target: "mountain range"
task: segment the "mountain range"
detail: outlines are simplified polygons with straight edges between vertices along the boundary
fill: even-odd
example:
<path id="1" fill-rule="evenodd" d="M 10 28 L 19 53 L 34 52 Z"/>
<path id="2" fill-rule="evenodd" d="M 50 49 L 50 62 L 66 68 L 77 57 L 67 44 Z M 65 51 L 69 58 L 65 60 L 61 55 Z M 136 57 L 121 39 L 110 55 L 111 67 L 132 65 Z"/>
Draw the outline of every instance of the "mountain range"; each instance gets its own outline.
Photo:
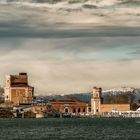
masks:
<path id="1" fill-rule="evenodd" d="M 126 104 L 127 102 L 128 104 L 130 97 L 133 103 L 139 102 L 137 101 L 140 100 L 140 89 L 127 87 L 120 87 L 122 88 L 118 88 L 106 90 L 102 91 L 102 96 L 104 99 L 104 103 L 107 103 L 111 101 L 109 100 L 113 100 L 117 98 L 117 100 L 116 102 L 120 103 L 120 101 L 118 101 L 120 98 L 124 98 L 121 103 L 124 101 Z M 50 100 L 51 99 L 68 99 L 75 98 L 82 101 L 89 103 L 91 99 L 92 95 L 92 92 L 88 92 L 90 93 L 78 93 L 63 95 L 53 95 L 45 96 L 46 98 Z"/>

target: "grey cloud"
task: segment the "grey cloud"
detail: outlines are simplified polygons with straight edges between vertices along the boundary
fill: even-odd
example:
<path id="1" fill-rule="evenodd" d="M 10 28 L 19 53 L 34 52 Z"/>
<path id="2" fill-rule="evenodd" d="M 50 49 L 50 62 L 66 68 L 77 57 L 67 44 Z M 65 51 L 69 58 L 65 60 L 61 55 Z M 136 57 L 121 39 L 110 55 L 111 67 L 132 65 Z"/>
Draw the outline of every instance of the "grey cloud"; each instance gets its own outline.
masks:
<path id="1" fill-rule="evenodd" d="M 17 63 L 17 60 L 12 63 L 7 61 L 6 63 L 2 63 L 0 76 L 4 79 L 4 75 L 7 73 L 17 73 L 20 71 L 24 71 L 28 72 L 30 80 L 30 83 L 34 85 L 35 87 L 35 91 L 39 93 L 39 94 L 43 94 L 54 93 L 52 94 L 75 92 L 84 92 L 89 91 L 90 87 L 91 86 L 98 85 L 103 87 L 104 88 L 122 86 L 126 85 L 129 86 L 133 86 L 138 87 L 139 85 L 139 77 L 137 76 L 139 73 L 140 68 L 138 64 L 139 64 L 139 61 L 133 61 L 131 64 L 129 61 L 125 62 L 115 62 L 115 63 L 111 61 L 109 62 L 84 62 L 78 63 L 80 62 L 62 63 L 52 63 L 39 61 L 29 62 L 31 63 L 23 62 Z M 128 69 L 133 72 L 128 72 Z M 137 64 L 137 70 L 135 67 Z"/>
<path id="2" fill-rule="evenodd" d="M 0 56 L 1 67 L 0 72 L 0 77 L 2 77 L 1 83 L 4 83 L 4 75 L 8 73 L 17 73 L 21 71 L 25 71 L 29 73 L 31 84 L 35 85 L 35 90 L 38 90 L 40 94 L 47 92 L 53 92 L 51 93 L 61 92 L 65 93 L 73 91 L 79 91 L 81 92 L 89 90 L 89 85 L 97 85 L 105 87 L 123 86 L 124 84 L 138 86 L 139 84 L 139 79 L 138 75 L 140 70 L 139 63 L 139 58 L 136 59 L 132 54 L 138 52 L 140 41 L 140 27 L 116 26 L 94 26 L 94 24 L 73 24 L 61 23 L 57 24 L 57 19 L 58 19 L 60 23 L 61 16 L 54 21 L 48 22 L 52 18 L 43 15 L 51 14 L 41 9 L 33 9 L 35 8 L 28 9 L 24 7 L 18 8 L 5 7 L 1 10 L 2 5 L 0 8 Z M 97 52 L 99 56 L 96 56 Z M 116 54 L 116 57 L 112 56 Z M 128 72 L 132 70 L 132 73 Z M 54 20 L 53 16 L 52 20 Z"/>
<path id="3" fill-rule="evenodd" d="M 139 55 L 140 53 L 140 46 L 139 48 L 128 54 L 133 55 Z"/>
<path id="4" fill-rule="evenodd" d="M 140 5 L 140 1 L 138 0 L 132 0 L 134 1 L 130 0 L 120 0 L 120 4 L 133 6 L 136 5 L 134 6 L 139 6 Z"/>
<path id="5" fill-rule="evenodd" d="M 89 91 L 90 87 L 94 85 L 98 85 L 106 88 L 110 87 L 127 85 L 128 86 L 139 86 L 139 81 L 138 74 L 140 69 L 139 65 L 139 60 L 135 60 L 117 61 L 108 61 L 104 60 L 100 61 L 96 61 L 87 59 L 85 61 L 78 58 L 81 54 L 87 57 L 90 53 L 96 53 L 96 51 L 102 52 L 102 50 L 114 50 L 119 49 L 119 51 L 124 50 L 130 49 L 131 52 L 139 47 L 135 44 L 139 44 L 139 37 L 127 37 L 129 38 L 124 37 L 114 38 L 106 37 L 104 38 L 99 37 L 95 38 L 81 38 L 47 39 L 26 39 L 28 38 L 20 39 L 11 39 L 12 45 L 10 46 L 10 43 L 6 45 L 11 47 L 11 46 L 15 45 L 14 41 L 18 40 L 19 42 L 17 44 L 18 48 L 17 48 L 11 52 L 5 52 L 5 55 L 0 57 L 1 67 L 0 72 L 1 81 L 0 81 L 3 86 L 4 82 L 4 75 L 10 73 L 17 73 L 21 71 L 25 71 L 29 73 L 30 82 L 35 88 L 36 93 L 40 94 L 57 93 L 81 92 Z M 130 47 L 132 46 L 136 47 L 133 49 Z M 133 72 L 129 74 L 128 70 Z M 119 45 L 115 45 L 118 41 Z M 86 48 L 87 45 L 87 52 L 85 52 Z M 99 46 L 100 50 L 97 50 Z M 46 86 L 43 86 L 45 82 Z M 0 46 L 0 51 L 2 48 Z M 74 46 L 77 45 L 77 47 Z"/>
<path id="6" fill-rule="evenodd" d="M 90 16 L 85 12 L 83 11 L 77 14 L 74 12 L 68 14 L 64 12 L 60 13 L 57 11 L 46 8 L 36 8 L 26 6 L 8 5 L 0 5 L 0 38 L 54 38 L 63 38 L 94 37 L 109 37 L 130 36 L 140 36 L 140 27 L 132 27 L 138 24 L 131 24 L 128 28 L 127 24 L 123 24 L 123 27 L 120 23 L 119 25 L 119 20 L 122 20 L 122 23 L 126 23 L 129 21 L 129 17 L 122 19 L 118 19 L 116 22 L 115 14 L 113 17 L 108 16 L 103 18 L 103 19 L 97 15 L 93 15 L 95 14 L 104 12 L 107 14 L 109 12 L 103 11 L 94 11 Z M 90 24 L 82 22 L 84 21 L 82 20 L 87 20 Z M 116 26 L 101 26 L 99 25 L 111 25 L 111 24 Z M 74 15 L 76 15 L 79 14 L 79 17 Z M 80 20 L 82 24 L 80 24 L 79 20 Z M 137 23 L 140 20 L 138 19 Z M 21 3 L 24 2 L 23 0 Z M 46 11 L 49 10 L 51 11 Z M 137 13 L 139 12 L 134 12 Z M 95 21 L 97 20 L 98 22 Z M 74 24 L 69 24 L 72 23 Z"/>
<path id="7" fill-rule="evenodd" d="M 0 38 L 71 38 L 88 37 L 123 37 L 128 36 L 126 37 L 133 36 L 133 37 L 140 36 L 140 27 L 131 28 L 131 27 L 94 27 L 90 27 L 90 29 L 85 27 L 85 29 L 69 29 L 69 25 L 67 28 L 68 29 L 58 29 L 55 25 L 53 29 L 45 29 L 47 28 L 38 29 L 37 27 L 33 28 L 34 27 L 28 27 L 22 26 L 16 23 L 17 24 L 10 22 L 12 23 L 4 23 L 0 24 Z"/>
<path id="8" fill-rule="evenodd" d="M 119 52 L 123 52 L 124 56 L 118 56 L 115 60 L 133 59 L 131 53 L 140 48 L 136 47 L 139 45 L 140 41 L 140 37 L 88 37 L 82 38 L 78 37 L 80 38 L 61 38 L 53 39 L 55 38 L 45 39 L 25 38 L 15 39 L 17 38 L 2 39 L 1 37 L 0 42 L 1 42 L 0 47 L 0 52 L 2 60 L 7 60 L 6 58 L 10 59 L 9 58 L 8 56 L 12 56 L 14 59 L 14 56 L 18 57 L 19 61 L 23 59 L 30 59 L 27 57 L 31 56 L 30 60 L 41 60 L 43 61 L 47 59 L 49 60 L 53 60 L 57 61 L 61 60 L 65 60 L 90 61 L 94 61 L 99 59 L 99 57 L 97 59 L 96 54 L 100 54 L 101 59 L 102 60 L 109 58 L 107 55 L 105 57 L 104 51 L 108 51 L 111 53 L 115 52 L 115 53 L 119 55 Z M 19 58 L 16 54 L 20 54 Z M 125 57 L 125 52 L 127 56 L 129 57 Z M 103 55 L 104 57 L 103 59 L 102 56 Z"/>
<path id="9" fill-rule="evenodd" d="M 130 55 L 131 59 L 130 57 L 131 61 L 133 58 L 133 60 L 138 59 L 140 59 L 140 46 L 139 48 L 138 47 L 134 48 L 130 53 L 127 54 Z"/>

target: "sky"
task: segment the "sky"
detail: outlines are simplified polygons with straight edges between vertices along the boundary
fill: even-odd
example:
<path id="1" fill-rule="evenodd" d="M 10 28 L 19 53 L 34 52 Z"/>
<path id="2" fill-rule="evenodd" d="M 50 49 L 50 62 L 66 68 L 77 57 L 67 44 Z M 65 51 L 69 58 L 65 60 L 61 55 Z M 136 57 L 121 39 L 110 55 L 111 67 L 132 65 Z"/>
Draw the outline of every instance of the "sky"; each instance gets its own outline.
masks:
<path id="1" fill-rule="evenodd" d="M 27 3 L 11 3 L 4 1 L 0 1 L 0 69 L 0 83 L 3 87 L 5 84 L 5 75 L 10 74 L 17 74 L 20 72 L 27 72 L 29 76 L 29 81 L 30 85 L 34 86 L 36 95 L 64 94 L 75 93 L 90 92 L 93 86 L 99 86 L 105 89 L 115 88 L 124 86 L 140 88 L 140 83 L 140 37 L 139 16 L 140 7 L 129 6 L 113 7 L 108 1 L 107 5 L 100 4 L 98 9 L 86 9 L 82 8 L 79 11 L 79 4 L 70 6 L 63 3 L 59 4 L 36 4 L 31 2 Z"/>

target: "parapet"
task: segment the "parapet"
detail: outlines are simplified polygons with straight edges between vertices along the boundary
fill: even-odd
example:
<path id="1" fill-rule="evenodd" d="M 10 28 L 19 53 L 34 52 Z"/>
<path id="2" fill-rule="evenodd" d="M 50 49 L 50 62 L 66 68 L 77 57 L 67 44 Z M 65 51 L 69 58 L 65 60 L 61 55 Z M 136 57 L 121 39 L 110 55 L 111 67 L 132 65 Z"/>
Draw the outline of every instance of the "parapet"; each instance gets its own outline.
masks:
<path id="1" fill-rule="evenodd" d="M 99 87 L 93 87 L 93 93 L 100 93 L 101 95 L 102 91 L 102 88 L 101 87 L 97 88 Z"/>

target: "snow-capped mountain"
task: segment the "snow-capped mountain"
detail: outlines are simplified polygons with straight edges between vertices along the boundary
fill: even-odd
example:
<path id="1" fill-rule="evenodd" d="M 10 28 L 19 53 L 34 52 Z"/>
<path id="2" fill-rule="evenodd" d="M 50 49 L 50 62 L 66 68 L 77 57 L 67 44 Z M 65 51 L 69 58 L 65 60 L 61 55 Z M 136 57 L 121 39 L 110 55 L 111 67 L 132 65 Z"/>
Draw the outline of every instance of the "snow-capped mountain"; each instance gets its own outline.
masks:
<path id="1" fill-rule="evenodd" d="M 106 90 L 103 91 L 103 93 L 110 93 L 114 94 L 119 93 L 132 92 L 134 92 L 135 89 L 130 87 L 120 87 L 122 88 L 117 88 Z"/>
<path id="2" fill-rule="evenodd" d="M 110 96 L 115 95 L 113 96 L 124 94 L 130 94 L 135 96 L 135 97 L 140 99 L 140 89 L 135 88 L 131 87 L 119 87 L 121 88 L 116 88 L 105 90 L 102 92 L 103 96 L 106 95 L 104 96 L 109 95 Z"/>
<path id="3" fill-rule="evenodd" d="M 113 89 L 105 90 L 102 92 L 102 96 L 104 100 L 104 103 L 110 103 L 111 100 L 116 102 L 116 100 L 119 104 L 120 102 L 122 103 L 120 99 L 124 99 L 122 100 L 126 102 L 124 103 L 128 103 L 129 102 L 129 98 L 133 103 L 137 103 L 140 98 L 140 89 L 133 88 L 129 87 L 120 87 L 122 88 L 117 88 Z M 91 101 L 92 93 L 93 92 L 90 92 L 86 93 L 76 93 L 64 95 L 55 95 L 43 96 L 46 97 L 48 99 L 64 99 L 68 98 L 73 97 L 82 101 L 87 102 L 87 103 Z"/>
<path id="4" fill-rule="evenodd" d="M 130 96 L 133 103 L 134 102 L 138 102 L 136 101 L 140 100 L 140 89 L 129 87 L 120 87 L 122 88 L 117 88 L 106 90 L 104 90 L 102 94 L 104 98 L 108 99 L 106 98 L 111 97 L 115 96 L 113 97 L 122 96 L 124 95 L 125 96 Z"/>

